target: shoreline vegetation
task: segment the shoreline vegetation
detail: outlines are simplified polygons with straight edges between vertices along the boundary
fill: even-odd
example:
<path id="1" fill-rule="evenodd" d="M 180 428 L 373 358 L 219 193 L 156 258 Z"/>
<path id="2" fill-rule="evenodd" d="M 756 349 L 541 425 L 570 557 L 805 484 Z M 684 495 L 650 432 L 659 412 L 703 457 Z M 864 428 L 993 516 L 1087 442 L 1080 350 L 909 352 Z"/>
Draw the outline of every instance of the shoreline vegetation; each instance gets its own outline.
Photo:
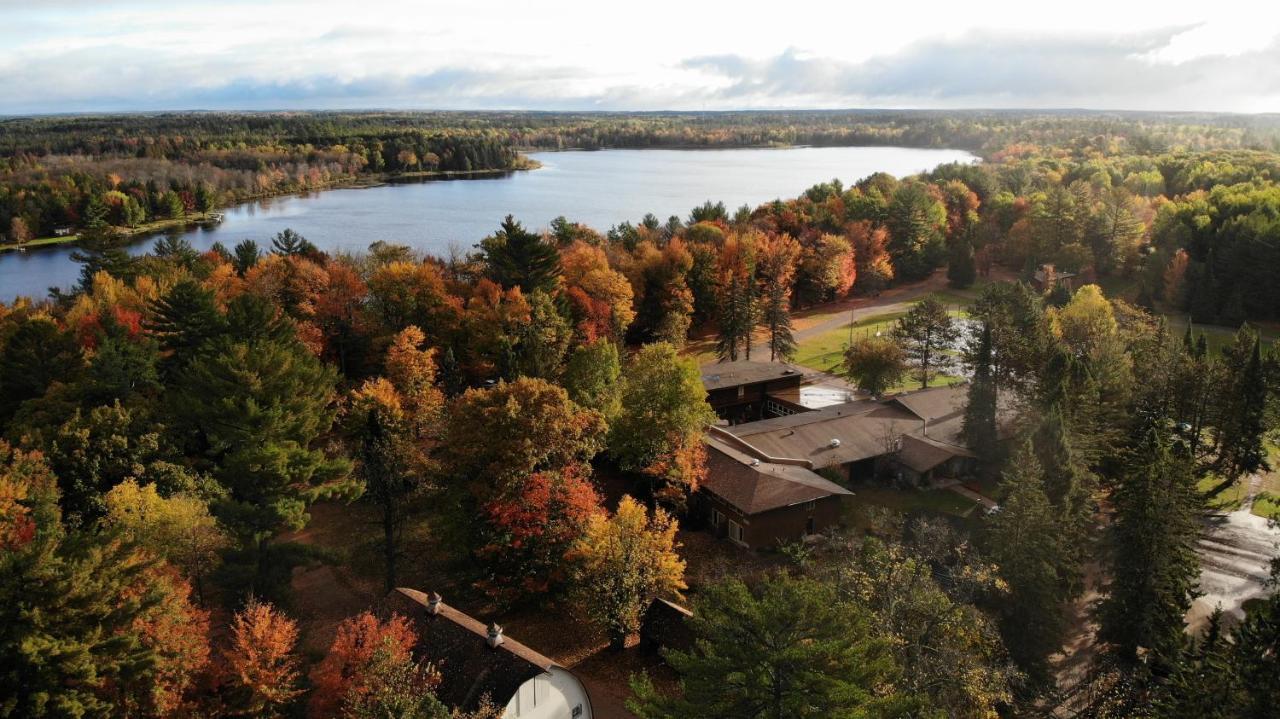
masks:
<path id="1" fill-rule="evenodd" d="M 511 167 L 473 170 L 442 170 L 386 173 L 376 176 L 354 176 L 337 180 L 301 191 L 286 191 L 248 196 L 206 212 L 187 213 L 183 217 L 152 221 L 133 227 L 114 227 L 126 243 L 179 228 L 185 229 L 205 223 L 225 211 L 249 203 L 289 196 L 304 197 L 319 192 L 342 189 L 366 189 L 388 185 L 457 179 L 477 179 L 508 176 L 516 172 L 537 170 L 543 166 L 539 161 L 521 155 Z M 52 236 L 32 239 L 24 243 L 0 242 L 0 254 L 72 244 L 79 241 L 78 233 L 62 236 Z"/>

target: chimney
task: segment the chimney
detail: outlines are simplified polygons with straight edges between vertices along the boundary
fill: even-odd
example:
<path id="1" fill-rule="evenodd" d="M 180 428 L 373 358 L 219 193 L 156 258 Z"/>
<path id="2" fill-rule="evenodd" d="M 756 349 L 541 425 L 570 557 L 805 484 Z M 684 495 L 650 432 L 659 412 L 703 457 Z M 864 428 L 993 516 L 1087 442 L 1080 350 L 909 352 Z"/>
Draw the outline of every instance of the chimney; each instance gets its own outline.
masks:
<path id="1" fill-rule="evenodd" d="M 427 606 L 428 613 L 433 616 L 438 615 L 441 609 L 442 601 L 442 597 L 439 593 L 433 592 L 429 596 Z"/>
<path id="2" fill-rule="evenodd" d="M 487 636 L 487 643 L 490 648 L 496 648 L 504 642 L 503 633 L 503 628 L 495 622 L 489 625 Z"/>

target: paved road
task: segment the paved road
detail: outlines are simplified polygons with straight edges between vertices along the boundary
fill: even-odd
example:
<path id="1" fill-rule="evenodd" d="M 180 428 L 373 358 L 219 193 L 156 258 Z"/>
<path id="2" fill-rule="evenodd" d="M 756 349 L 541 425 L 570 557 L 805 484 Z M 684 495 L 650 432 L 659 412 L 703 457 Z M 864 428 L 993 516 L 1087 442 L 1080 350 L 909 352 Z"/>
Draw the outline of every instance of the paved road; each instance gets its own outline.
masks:
<path id="1" fill-rule="evenodd" d="M 1250 480 L 1250 491 L 1239 509 L 1231 513 L 1210 515 L 1205 521 L 1205 533 L 1198 544 L 1201 561 L 1200 591 L 1204 594 L 1195 600 L 1187 618 L 1191 630 L 1197 630 L 1217 605 L 1226 613 L 1236 619 L 1243 618 L 1243 604 L 1250 599 L 1265 596 L 1269 593 L 1266 583 L 1270 575 L 1270 560 L 1280 553 L 1280 531 L 1265 519 L 1252 514 L 1250 510 L 1262 479 L 1255 474 Z"/>

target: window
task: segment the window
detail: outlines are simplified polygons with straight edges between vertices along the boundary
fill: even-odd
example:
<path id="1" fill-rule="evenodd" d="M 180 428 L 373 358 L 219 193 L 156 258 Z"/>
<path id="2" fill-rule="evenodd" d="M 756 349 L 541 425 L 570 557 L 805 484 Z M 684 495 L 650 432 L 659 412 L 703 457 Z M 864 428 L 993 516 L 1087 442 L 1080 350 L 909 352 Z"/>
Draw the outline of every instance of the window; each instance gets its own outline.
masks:
<path id="1" fill-rule="evenodd" d="M 739 385 L 737 388 L 737 395 L 738 399 L 744 398 L 745 394 L 745 386 Z"/>
<path id="2" fill-rule="evenodd" d="M 806 521 L 806 525 L 805 532 L 806 535 L 811 535 L 816 533 L 815 529 L 815 519 L 812 517 L 808 517 Z"/>
<path id="3" fill-rule="evenodd" d="M 746 544 L 743 539 L 743 533 L 742 526 L 732 520 L 728 520 L 728 535 L 730 540 L 741 545 L 745 546 Z"/>
<path id="4" fill-rule="evenodd" d="M 711 513 L 711 527 L 718 529 L 723 525 L 725 517 L 718 509 L 712 508 Z"/>

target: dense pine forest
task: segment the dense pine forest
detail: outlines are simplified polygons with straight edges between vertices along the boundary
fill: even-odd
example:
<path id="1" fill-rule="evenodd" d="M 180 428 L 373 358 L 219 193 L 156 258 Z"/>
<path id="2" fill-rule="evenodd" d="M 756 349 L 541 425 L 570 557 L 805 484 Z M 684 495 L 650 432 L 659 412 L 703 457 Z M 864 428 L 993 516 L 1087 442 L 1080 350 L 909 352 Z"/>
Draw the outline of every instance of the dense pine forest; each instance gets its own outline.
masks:
<path id="1" fill-rule="evenodd" d="M 807 112 L 801 113 L 289 113 L 60 117 L 0 120 L 0 226 L 15 245 L 73 225 L 83 275 L 74 290 L 0 305 L 0 717 L 500 717 L 502 706 L 449 706 L 438 697 L 442 671 L 401 616 L 378 611 L 378 597 L 399 586 L 447 587 L 450 602 L 543 639 L 590 670 L 639 717 L 1274 717 L 1280 670 L 1280 562 L 1263 597 L 1189 626 L 1206 518 L 1243 487 L 1273 481 L 1280 413 L 1280 122 L 1271 117 L 1021 112 Z M 383 241 L 358 254 L 326 254 L 287 228 L 266 247 L 251 241 L 199 253 L 178 235 L 163 237 L 142 257 L 124 252 L 121 233 L 131 226 L 370 175 L 515 169 L 523 149 L 711 147 L 796 144 L 968 148 L 983 158 L 906 178 L 875 174 L 852 185 L 821 181 L 790 199 L 735 209 L 710 199 L 683 217 L 647 217 L 601 229 L 559 217 L 544 230 L 507 216 L 471 251 L 443 259 Z M 884 476 L 857 488 L 838 530 L 757 552 L 709 539 L 698 493 L 709 473 L 705 434 L 718 419 L 707 403 L 699 361 L 794 360 L 806 351 L 800 322 L 897 298 L 914 298 L 877 333 L 852 333 L 833 371 L 866 401 L 935 381 L 940 354 L 964 368 L 963 430 L 977 468 L 963 480 L 994 500 L 991 510 L 949 515 L 924 491 Z M 643 665 L 629 657 L 651 599 L 689 601 L 691 642 Z M 323 608 L 298 578 L 320 566 L 340 577 L 325 588 L 369 598 L 366 612 Z M 340 542 L 316 546 L 324 530 L 343 533 Z"/>

